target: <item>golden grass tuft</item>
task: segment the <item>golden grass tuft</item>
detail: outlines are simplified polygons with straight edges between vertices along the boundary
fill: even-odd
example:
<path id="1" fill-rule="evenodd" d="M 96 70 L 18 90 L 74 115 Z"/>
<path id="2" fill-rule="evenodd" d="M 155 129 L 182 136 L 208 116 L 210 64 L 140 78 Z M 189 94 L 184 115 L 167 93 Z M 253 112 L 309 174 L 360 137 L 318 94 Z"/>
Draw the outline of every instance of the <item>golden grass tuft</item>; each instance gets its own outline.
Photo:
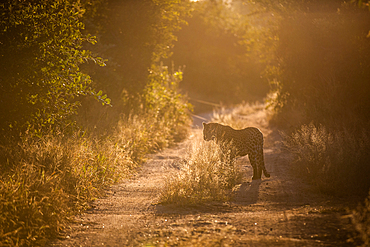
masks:
<path id="1" fill-rule="evenodd" d="M 231 161 L 227 154 L 223 154 L 217 144 L 213 142 L 205 142 L 200 135 L 193 139 L 186 156 L 183 160 L 179 162 L 180 170 L 170 175 L 165 181 L 165 185 L 160 197 L 160 202 L 166 204 L 171 204 L 190 205 L 203 203 L 211 201 L 229 201 L 232 197 L 232 191 L 235 186 L 241 182 L 242 177 L 241 168 L 235 160 Z M 256 116 L 253 114 L 267 113 L 260 110 L 265 109 L 265 105 L 261 103 L 242 103 L 231 109 L 223 109 L 214 112 L 212 122 L 216 122 L 230 126 L 237 129 L 241 129 L 250 126 L 255 126 L 255 118 L 263 118 L 267 115 L 261 116 Z"/>
<path id="2" fill-rule="evenodd" d="M 199 136 L 191 143 L 186 156 L 183 160 L 179 162 L 180 170 L 175 173 L 170 175 L 166 180 L 165 185 L 160 197 L 160 202 L 164 204 L 171 204 L 190 205 L 199 204 L 211 201 L 227 201 L 231 199 L 232 194 L 232 190 L 237 184 L 241 182 L 241 176 L 240 167 L 235 161 L 231 161 L 229 157 L 221 152 L 220 148 L 214 142 L 204 142 Z"/>

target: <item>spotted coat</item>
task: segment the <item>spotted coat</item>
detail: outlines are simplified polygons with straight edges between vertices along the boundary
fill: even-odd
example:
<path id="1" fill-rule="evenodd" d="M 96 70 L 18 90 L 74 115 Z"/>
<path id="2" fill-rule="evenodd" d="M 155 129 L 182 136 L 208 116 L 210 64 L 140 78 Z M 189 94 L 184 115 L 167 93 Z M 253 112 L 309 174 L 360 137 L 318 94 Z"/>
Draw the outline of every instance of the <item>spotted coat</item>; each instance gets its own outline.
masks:
<path id="1" fill-rule="evenodd" d="M 249 127 L 244 129 L 238 130 L 233 129 L 229 126 L 222 125 L 217 123 L 203 123 L 203 136 L 205 141 L 209 141 L 212 140 L 216 142 L 224 153 L 230 153 L 232 159 L 233 159 L 239 156 L 243 156 L 248 155 L 251 164 L 253 168 L 253 175 L 252 179 L 260 179 L 263 172 L 266 177 L 270 177 L 270 175 L 265 168 L 263 150 L 263 135 L 261 131 L 257 128 L 253 127 Z"/>

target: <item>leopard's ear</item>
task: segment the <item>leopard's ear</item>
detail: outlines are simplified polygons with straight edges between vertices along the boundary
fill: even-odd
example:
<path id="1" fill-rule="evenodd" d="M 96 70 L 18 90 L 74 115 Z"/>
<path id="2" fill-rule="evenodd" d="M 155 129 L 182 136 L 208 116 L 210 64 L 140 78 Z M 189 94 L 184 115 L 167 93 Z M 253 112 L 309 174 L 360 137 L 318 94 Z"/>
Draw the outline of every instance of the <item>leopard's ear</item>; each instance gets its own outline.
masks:
<path id="1" fill-rule="evenodd" d="M 207 124 L 208 123 L 202 122 L 203 127 L 205 127 Z"/>

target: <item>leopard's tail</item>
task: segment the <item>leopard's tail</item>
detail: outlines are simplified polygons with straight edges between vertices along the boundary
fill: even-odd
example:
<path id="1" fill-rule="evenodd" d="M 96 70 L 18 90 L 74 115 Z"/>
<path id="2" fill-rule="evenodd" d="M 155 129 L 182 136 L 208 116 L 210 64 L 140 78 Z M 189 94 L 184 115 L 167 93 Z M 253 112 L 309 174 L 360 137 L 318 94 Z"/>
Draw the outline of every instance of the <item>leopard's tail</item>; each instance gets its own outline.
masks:
<path id="1" fill-rule="evenodd" d="M 270 176 L 270 175 L 267 171 L 264 165 L 263 166 L 263 173 L 265 177 L 269 178 Z"/>

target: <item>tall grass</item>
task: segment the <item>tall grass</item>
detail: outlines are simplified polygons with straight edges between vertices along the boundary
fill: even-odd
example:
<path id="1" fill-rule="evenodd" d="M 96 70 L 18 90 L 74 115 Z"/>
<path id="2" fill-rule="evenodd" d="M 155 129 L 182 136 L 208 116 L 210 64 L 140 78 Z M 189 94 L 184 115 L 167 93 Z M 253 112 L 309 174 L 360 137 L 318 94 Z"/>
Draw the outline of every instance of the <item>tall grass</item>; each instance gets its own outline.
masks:
<path id="1" fill-rule="evenodd" d="M 186 157 L 179 163 L 180 171 L 169 175 L 160 198 L 161 203 L 188 204 L 197 204 L 212 201 L 226 201 L 231 199 L 233 188 L 241 182 L 242 176 L 240 165 L 234 160 L 230 160 L 229 155 L 221 152 L 220 148 L 215 142 L 204 142 L 200 135 L 193 139 L 187 153 Z M 259 113 L 264 109 L 264 104 L 254 103 L 255 104 L 243 103 L 233 107 L 232 109 L 223 109 L 214 112 L 212 121 L 231 126 L 237 129 L 241 129 L 250 126 L 255 126 L 256 116 L 251 117 L 252 114 Z"/>
<path id="2" fill-rule="evenodd" d="M 1 152 L 0 215 L 0 245 L 18 246 L 27 245 L 42 245 L 48 237 L 56 236 L 64 229 L 70 216 L 80 212 L 88 206 L 88 202 L 101 195 L 102 189 L 116 181 L 121 177 L 129 174 L 129 170 L 133 167 L 133 163 L 127 154 L 116 152 L 112 143 L 102 143 L 96 140 L 78 135 L 71 137 L 63 136 L 60 132 L 60 135 L 47 135 L 37 139 L 33 138 L 25 139 L 21 142 L 1 147 Z"/>
<path id="3" fill-rule="evenodd" d="M 369 164 L 370 158 L 368 151 L 370 149 L 369 134 L 365 129 L 353 131 L 344 128 L 341 130 L 331 130 L 321 125 L 317 126 L 312 123 L 308 125 L 302 125 L 301 128 L 289 135 L 285 135 L 284 146 L 294 155 L 294 164 L 292 164 L 293 171 L 300 176 L 313 184 L 322 191 L 334 194 L 359 193 L 367 192 L 370 186 L 370 181 L 368 177 L 370 170 Z"/>
<path id="4" fill-rule="evenodd" d="M 168 133 L 174 133 L 174 128 L 170 126 L 162 119 L 153 119 L 153 115 L 149 114 L 138 116 L 132 116 L 120 123 L 113 135 L 101 140 L 78 133 L 73 136 L 65 136 L 61 133 L 49 134 L 39 138 L 25 136 L 21 142 L 10 141 L 0 148 L 0 246 L 25 246 L 44 245 L 49 238 L 62 234 L 73 215 L 80 213 L 88 207 L 89 202 L 102 195 L 106 187 L 117 181 L 130 175 L 134 170 L 145 158 L 145 154 L 166 147 L 174 141 L 174 137 Z"/>
<path id="5" fill-rule="evenodd" d="M 82 137 L 69 138 L 46 136 L 37 140 L 26 140 L 21 143 L 3 149 L 2 160 L 7 162 L 2 163 L 2 170 L 9 170 L 1 175 L 0 194 L 0 226 L 0 240 L 2 245 L 14 246 L 19 245 L 34 245 L 42 244 L 46 238 L 57 235 L 65 226 L 70 216 L 86 208 L 88 202 L 101 195 L 102 189 L 116 181 L 122 176 L 128 175 L 129 171 L 136 165 L 132 158 L 133 153 L 131 150 L 118 148 L 114 143 L 102 143 Z"/>
<path id="6" fill-rule="evenodd" d="M 210 201 L 228 201 L 231 197 L 231 191 L 241 180 L 240 166 L 233 160 L 231 160 L 227 154 L 223 154 L 218 146 L 213 142 L 203 142 L 199 136 L 191 144 L 188 150 L 187 155 L 179 164 L 180 168 L 178 172 L 171 174 L 167 179 L 160 198 L 161 203 L 168 204 L 176 204 L 187 205 L 198 204 Z"/>
<path id="7" fill-rule="evenodd" d="M 23 137 L 17 141 L 13 138 L 0 139 L 0 246 L 26 246 L 43 245 L 48 239 L 62 233 L 70 221 L 72 216 L 85 210 L 91 201 L 103 194 L 106 187 L 117 181 L 130 175 L 139 164 L 145 160 L 145 155 L 169 146 L 176 141 L 185 138 L 190 121 L 188 113 L 191 106 L 187 103 L 184 97 L 178 93 L 178 85 L 182 79 L 182 71 L 168 72 L 168 68 L 162 65 L 157 67 L 153 66 L 143 97 L 141 107 L 137 107 L 135 113 L 121 118 L 121 122 L 110 124 L 108 118 L 93 122 L 95 127 L 88 126 L 89 131 L 80 131 L 72 135 L 67 130 L 37 136 L 27 133 L 23 133 Z M 113 130 L 105 131 L 105 126 L 113 126 Z M 95 114 L 92 118 L 99 116 Z"/>

